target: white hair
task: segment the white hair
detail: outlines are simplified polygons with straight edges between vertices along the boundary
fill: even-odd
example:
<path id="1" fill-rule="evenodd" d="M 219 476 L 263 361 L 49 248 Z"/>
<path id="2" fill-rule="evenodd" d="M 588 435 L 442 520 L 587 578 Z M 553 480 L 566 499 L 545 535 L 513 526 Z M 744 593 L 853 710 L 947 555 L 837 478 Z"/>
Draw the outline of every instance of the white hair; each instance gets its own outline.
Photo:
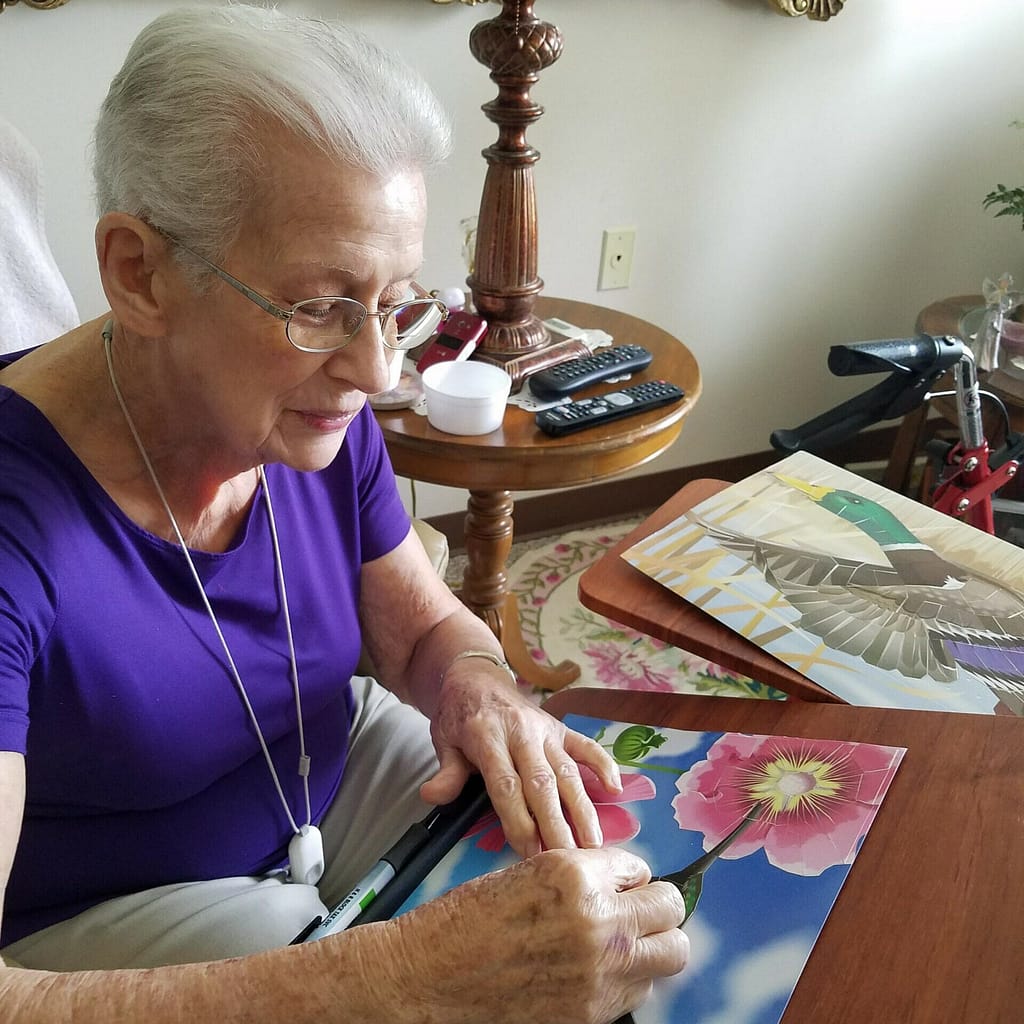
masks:
<path id="1" fill-rule="evenodd" d="M 102 106 L 95 132 L 94 174 L 98 212 L 122 211 L 136 215 L 212 258 L 222 257 L 237 237 L 244 217 L 259 193 L 260 175 L 281 140 L 277 125 L 339 162 L 384 177 L 409 169 L 427 170 L 445 158 L 451 146 L 451 125 L 436 98 L 416 73 L 358 32 L 342 25 L 249 5 L 176 9 L 154 20 L 137 37 Z"/>

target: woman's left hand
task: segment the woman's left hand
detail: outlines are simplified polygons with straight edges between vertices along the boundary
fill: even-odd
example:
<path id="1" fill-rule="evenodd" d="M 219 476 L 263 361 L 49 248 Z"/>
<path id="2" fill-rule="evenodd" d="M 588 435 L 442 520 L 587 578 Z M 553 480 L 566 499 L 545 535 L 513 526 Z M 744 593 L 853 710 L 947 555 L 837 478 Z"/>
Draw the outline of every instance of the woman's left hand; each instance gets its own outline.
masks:
<path id="1" fill-rule="evenodd" d="M 510 687 L 507 672 L 483 659 L 467 658 L 454 663 L 446 673 L 430 730 L 440 763 L 439 771 L 421 787 L 421 797 L 431 804 L 443 804 L 455 799 L 475 767 L 483 776 L 491 802 L 512 848 L 521 856 L 527 857 L 549 848 L 601 847 L 603 839 L 595 808 L 582 783 L 578 763 L 587 764 L 610 793 L 622 791 L 618 767 L 606 751 L 593 740 L 569 729 Z"/>

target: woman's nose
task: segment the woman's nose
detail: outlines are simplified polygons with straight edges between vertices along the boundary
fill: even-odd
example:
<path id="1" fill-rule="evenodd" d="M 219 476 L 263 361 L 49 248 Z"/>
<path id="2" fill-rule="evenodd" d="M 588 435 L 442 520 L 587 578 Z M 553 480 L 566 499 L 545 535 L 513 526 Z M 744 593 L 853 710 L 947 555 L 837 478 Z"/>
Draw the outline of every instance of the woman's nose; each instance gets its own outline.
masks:
<path id="1" fill-rule="evenodd" d="M 358 390 L 369 395 L 389 390 L 389 385 L 392 361 L 403 358 L 403 353 L 385 347 L 379 319 L 370 317 L 346 346 L 332 355 L 325 365 L 326 371 L 332 376 L 346 381 Z"/>

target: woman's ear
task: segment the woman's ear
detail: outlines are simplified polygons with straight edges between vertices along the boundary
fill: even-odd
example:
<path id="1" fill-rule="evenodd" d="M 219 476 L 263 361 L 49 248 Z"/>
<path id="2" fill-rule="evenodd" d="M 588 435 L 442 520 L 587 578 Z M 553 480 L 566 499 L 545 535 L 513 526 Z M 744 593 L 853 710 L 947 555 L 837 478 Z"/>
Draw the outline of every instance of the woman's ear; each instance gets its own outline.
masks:
<path id="1" fill-rule="evenodd" d="M 162 235 L 139 218 L 118 211 L 102 215 L 95 229 L 95 245 L 101 282 L 115 319 L 122 327 L 144 336 L 158 337 L 165 335 L 168 291 L 168 274 L 175 272 L 169 244 Z"/>

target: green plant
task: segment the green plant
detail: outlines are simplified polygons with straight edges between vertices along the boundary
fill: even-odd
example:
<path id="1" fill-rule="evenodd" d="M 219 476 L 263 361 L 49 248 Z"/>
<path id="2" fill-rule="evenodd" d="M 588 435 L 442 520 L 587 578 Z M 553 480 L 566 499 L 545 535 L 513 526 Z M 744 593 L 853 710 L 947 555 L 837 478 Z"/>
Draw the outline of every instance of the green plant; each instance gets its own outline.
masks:
<path id="1" fill-rule="evenodd" d="M 1022 221 L 1022 230 L 1024 230 L 1024 187 L 1010 188 L 1002 184 L 997 184 L 996 188 L 983 199 L 983 208 L 999 207 L 994 216 L 1013 216 L 1020 217 Z M 1017 120 L 1011 123 L 1012 127 L 1020 128 L 1024 127 L 1024 121 Z"/>

